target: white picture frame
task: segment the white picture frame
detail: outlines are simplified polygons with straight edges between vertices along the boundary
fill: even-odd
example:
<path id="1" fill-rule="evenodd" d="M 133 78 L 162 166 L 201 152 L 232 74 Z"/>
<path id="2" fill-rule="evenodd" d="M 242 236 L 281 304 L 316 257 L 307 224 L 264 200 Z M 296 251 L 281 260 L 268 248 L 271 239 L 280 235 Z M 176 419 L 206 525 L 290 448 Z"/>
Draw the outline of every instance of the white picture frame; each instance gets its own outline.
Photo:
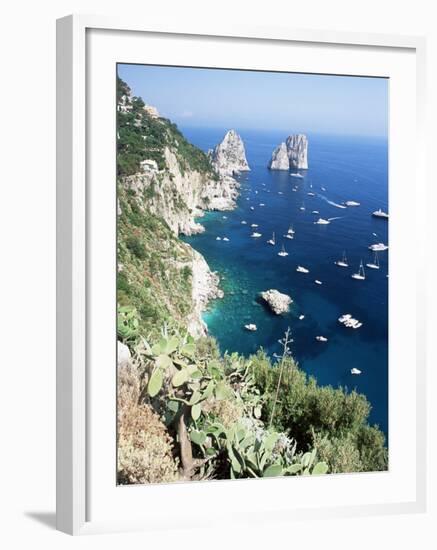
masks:
<path id="1" fill-rule="evenodd" d="M 358 48 L 364 53 L 381 51 L 414 56 L 414 83 L 416 102 L 410 106 L 416 139 L 415 184 L 415 193 L 426 194 L 424 159 L 424 138 L 425 40 L 419 37 L 347 33 L 276 28 L 204 28 L 180 28 L 170 25 L 155 25 L 119 18 L 73 15 L 57 21 L 57 412 L 57 529 L 70 534 L 164 527 L 164 523 L 146 511 L 134 516 L 119 517 L 116 507 L 104 511 L 95 518 L 90 513 L 91 504 L 90 488 L 93 483 L 92 439 L 90 425 L 95 396 L 93 389 L 91 367 L 93 354 L 91 337 L 93 290 L 90 255 L 93 246 L 89 231 L 92 226 L 92 189 L 88 186 L 92 173 L 87 160 L 91 139 L 87 130 L 90 104 L 90 49 L 98 50 L 99 45 L 90 38 L 93 31 L 107 33 L 106 40 L 113 40 L 114 34 L 123 34 L 137 41 L 143 36 L 152 36 L 162 41 L 187 37 L 202 40 L 221 40 L 248 45 L 300 45 L 311 44 L 318 48 L 338 47 L 344 50 Z M 425 252 L 417 237 L 418 230 L 410 237 L 416 246 L 416 287 L 409 307 L 416 309 L 415 341 L 409 352 L 415 355 L 415 371 L 414 458 L 407 497 L 364 501 L 355 500 L 353 504 L 340 501 L 329 507 L 322 503 L 316 507 L 302 507 L 280 500 L 274 508 L 261 502 L 240 519 L 254 521 L 260 519 L 340 516 L 424 511 L 426 500 L 426 412 L 425 389 L 426 372 L 425 343 Z M 198 483 L 193 488 L 183 484 L 148 488 L 156 503 L 174 493 L 185 498 L 204 498 L 210 489 L 207 484 Z M 222 505 L 231 490 L 231 500 L 254 497 L 254 483 L 231 482 L 216 482 L 214 486 L 217 502 Z M 333 476 L 328 486 L 323 480 L 311 480 L 314 492 L 324 483 L 323 491 L 347 490 L 346 476 Z M 284 480 L 264 480 L 255 490 L 266 495 L 281 491 L 278 487 Z M 213 522 L 205 516 L 190 520 L 188 516 L 181 519 L 181 524 L 206 525 Z M 143 488 L 118 488 L 123 492 L 123 507 L 129 499 L 127 491 L 136 491 L 135 499 Z M 408 215 L 419 229 L 425 223 L 416 210 Z M 402 206 L 402 201 L 392 200 L 392 204 Z M 166 525 L 172 511 L 166 510 Z M 94 428 L 99 421 L 93 413 Z M 166 53 L 166 59 L 172 58 L 170 49 Z M 119 61 L 130 62 L 131 58 L 124 57 Z M 328 60 L 324 73 L 330 70 Z"/>

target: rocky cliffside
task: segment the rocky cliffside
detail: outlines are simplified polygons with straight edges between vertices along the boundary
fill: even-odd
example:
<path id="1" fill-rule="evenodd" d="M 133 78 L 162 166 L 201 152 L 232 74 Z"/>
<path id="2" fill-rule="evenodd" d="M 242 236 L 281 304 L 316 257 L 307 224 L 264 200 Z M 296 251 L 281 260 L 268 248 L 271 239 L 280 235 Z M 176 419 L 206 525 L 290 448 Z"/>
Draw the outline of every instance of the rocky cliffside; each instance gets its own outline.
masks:
<path id="1" fill-rule="evenodd" d="M 206 326 L 200 316 L 210 300 L 224 295 L 219 288 L 219 276 L 211 271 L 203 256 L 177 238 L 180 233 L 187 235 L 203 231 L 203 226 L 194 220 L 206 210 L 228 210 L 234 208 L 240 183 L 225 169 L 217 171 L 206 154 L 188 142 L 183 135 L 171 121 L 160 117 L 158 111 L 132 95 L 126 84 L 118 81 L 118 201 L 117 205 L 118 219 L 118 301 L 121 306 L 131 306 L 136 309 L 142 329 L 153 332 L 165 322 L 174 323 L 189 330 L 195 336 L 206 334 Z M 228 147 L 220 143 L 220 158 L 234 159 L 233 167 L 241 157 L 235 151 L 235 143 L 243 144 L 231 135 L 227 141 Z"/>
<path id="2" fill-rule="evenodd" d="M 274 150 L 268 166 L 271 170 L 289 170 L 290 168 L 299 169 L 308 169 L 308 140 L 306 135 L 302 134 L 298 134 L 294 135 L 291 135 Z"/>
<path id="3" fill-rule="evenodd" d="M 230 176 L 237 175 L 241 172 L 250 170 L 246 157 L 244 144 L 242 138 L 238 135 L 236 131 L 232 129 L 227 132 L 221 143 L 217 145 L 214 149 L 209 151 L 208 155 L 211 160 L 213 166 L 220 176 Z"/>

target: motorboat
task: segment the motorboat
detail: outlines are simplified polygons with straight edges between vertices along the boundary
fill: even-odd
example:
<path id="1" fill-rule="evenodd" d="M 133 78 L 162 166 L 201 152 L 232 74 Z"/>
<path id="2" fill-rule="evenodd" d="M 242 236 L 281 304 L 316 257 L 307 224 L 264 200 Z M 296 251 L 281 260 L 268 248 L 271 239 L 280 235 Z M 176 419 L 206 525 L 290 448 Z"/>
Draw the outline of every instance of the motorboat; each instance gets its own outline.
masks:
<path id="1" fill-rule="evenodd" d="M 320 285 L 322 285 L 322 281 L 321 281 L 317 279 L 313 282 L 315 282 L 315 284 Z"/>
<path id="2" fill-rule="evenodd" d="M 349 200 L 344 203 L 346 207 L 356 207 L 360 206 L 360 203 L 352 200 Z"/>
<path id="3" fill-rule="evenodd" d="M 326 225 L 332 223 L 329 220 L 321 218 L 320 218 L 315 222 L 313 223 L 315 224 L 322 225 Z"/>
<path id="4" fill-rule="evenodd" d="M 305 274 L 309 273 L 309 270 L 306 268 L 302 266 L 298 266 L 296 269 L 297 272 L 301 273 L 305 273 Z"/>
<path id="5" fill-rule="evenodd" d="M 258 232 L 253 232 L 251 235 L 251 237 L 256 238 L 258 238 L 262 236 L 262 234 Z"/>
<path id="6" fill-rule="evenodd" d="M 385 212 L 380 208 L 379 209 L 373 212 L 371 216 L 379 218 L 384 219 L 389 219 L 389 214 Z"/>
<path id="7" fill-rule="evenodd" d="M 323 342 L 327 342 L 328 340 L 329 339 L 323 336 L 317 336 L 314 338 L 318 341 Z"/>
<path id="8" fill-rule="evenodd" d="M 356 368 L 352 368 L 351 371 L 350 371 L 352 375 L 360 375 L 362 371 Z"/>
<path id="9" fill-rule="evenodd" d="M 249 331 L 256 331 L 257 329 L 257 328 L 256 324 L 251 323 L 249 324 L 244 325 L 244 328 Z"/>
<path id="10" fill-rule="evenodd" d="M 383 244 L 385 243 L 379 242 L 381 243 L 376 243 L 371 245 L 368 247 L 370 250 L 378 252 L 387 250 L 389 248 L 388 245 Z"/>

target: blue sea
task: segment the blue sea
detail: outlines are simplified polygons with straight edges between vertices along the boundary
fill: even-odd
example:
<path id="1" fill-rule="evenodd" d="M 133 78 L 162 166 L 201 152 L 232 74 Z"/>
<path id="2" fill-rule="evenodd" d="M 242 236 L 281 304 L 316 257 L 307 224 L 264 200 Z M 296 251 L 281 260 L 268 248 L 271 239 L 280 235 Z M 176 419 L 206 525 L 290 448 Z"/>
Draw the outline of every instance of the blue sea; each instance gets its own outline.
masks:
<path id="1" fill-rule="evenodd" d="M 388 435 L 388 251 L 379 253 L 380 270 L 366 269 L 366 281 L 351 279 L 351 274 L 357 271 L 361 258 L 364 263 L 374 260 L 368 245 L 378 242 L 388 243 L 388 221 L 370 216 L 378 208 L 388 211 L 388 158 L 387 141 L 381 138 L 347 137 L 323 135 L 309 135 L 309 169 L 300 171 L 303 178 L 291 177 L 289 171 L 268 171 L 267 164 L 273 149 L 288 136 L 281 132 L 237 130 L 244 142 L 251 171 L 240 176 L 241 188 L 237 208 L 228 212 L 210 212 L 200 219 L 206 230 L 203 234 L 184 239 L 203 254 L 211 268 L 220 274 L 224 298 L 211 303 L 204 315 L 210 334 L 216 338 L 222 351 L 236 351 L 248 356 L 262 346 L 270 356 L 282 350 L 278 341 L 289 326 L 293 339 L 292 352 L 302 369 L 316 378 L 319 384 L 348 387 L 366 395 L 372 406 L 370 421 L 378 425 Z M 275 317 L 257 298 L 260 292 L 272 288 L 291 296 L 293 300 L 290 313 Z M 181 128 L 190 141 L 205 151 L 221 141 L 227 129 Z M 348 312 L 364 324 L 357 330 L 343 327 L 337 320 L 339 316 Z M 345 250 L 350 268 L 340 268 L 333 263 L 341 257 Z M 340 208 L 342 201 L 359 201 L 360 207 Z M 283 238 L 291 224 L 295 232 L 293 240 Z M 328 226 L 313 224 L 320 217 L 332 220 Z M 248 332 L 243 326 L 249 323 L 257 324 L 257 332 Z M 309 275 L 295 272 L 298 265 L 309 268 Z M 284 257 L 277 256 L 283 244 L 289 255 Z M 326 344 L 315 340 L 318 334 L 328 337 Z M 276 246 L 267 244 L 274 231 L 276 238 Z M 350 371 L 354 367 L 362 371 L 362 375 L 352 375 Z M 254 230 L 263 235 L 258 239 L 249 237 Z M 230 238 L 228 242 L 215 240 L 217 236 Z M 259 224 L 255 230 L 249 226 L 253 223 Z M 315 279 L 322 281 L 322 285 L 315 284 Z"/>

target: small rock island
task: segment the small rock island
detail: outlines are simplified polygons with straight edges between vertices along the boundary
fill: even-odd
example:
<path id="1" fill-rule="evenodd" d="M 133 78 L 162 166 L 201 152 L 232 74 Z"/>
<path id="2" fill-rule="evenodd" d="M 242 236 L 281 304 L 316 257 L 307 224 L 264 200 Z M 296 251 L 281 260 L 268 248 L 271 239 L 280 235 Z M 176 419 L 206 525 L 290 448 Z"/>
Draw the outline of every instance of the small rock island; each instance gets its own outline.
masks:
<path id="1" fill-rule="evenodd" d="M 260 293 L 261 298 L 267 303 L 272 311 L 277 315 L 285 313 L 289 311 L 289 307 L 292 302 L 291 297 L 285 294 L 281 293 L 275 289 L 271 289 Z"/>
<path id="2" fill-rule="evenodd" d="M 269 161 L 268 168 L 272 170 L 288 170 L 292 168 L 297 169 L 308 169 L 308 137 L 304 134 L 296 134 L 294 135 L 290 135 L 286 140 L 276 147 L 272 154 L 271 160 Z"/>

